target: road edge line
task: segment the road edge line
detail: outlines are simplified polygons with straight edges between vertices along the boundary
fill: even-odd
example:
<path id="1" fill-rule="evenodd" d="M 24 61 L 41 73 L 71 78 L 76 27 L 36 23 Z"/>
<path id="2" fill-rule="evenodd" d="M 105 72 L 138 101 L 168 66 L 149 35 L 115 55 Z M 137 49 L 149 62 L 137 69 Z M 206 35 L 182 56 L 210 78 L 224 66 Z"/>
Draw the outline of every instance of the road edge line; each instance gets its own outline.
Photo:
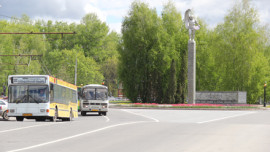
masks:
<path id="1" fill-rule="evenodd" d="M 55 140 L 48 142 L 44 142 L 46 143 L 39 144 L 32 146 L 27 147 L 19 149 L 11 150 L 6 152 L 15 152 L 27 150 L 35 148 L 40 147 L 51 144 L 67 140 L 74 138 L 75 138 L 89 134 L 97 132 L 108 129 L 120 126 L 129 125 L 139 123 L 143 123 L 146 121 L 138 121 L 134 122 L 131 122 L 119 124 L 109 126 L 94 130 L 86 132 L 71 136 Z"/>
<path id="2" fill-rule="evenodd" d="M 236 115 L 224 117 L 210 120 L 198 122 L 196 123 L 200 124 L 206 123 L 210 122 L 217 121 L 225 119 L 237 117 L 246 115 L 256 113 L 254 112 L 250 112 L 246 113 L 243 113 Z"/>
<path id="3" fill-rule="evenodd" d="M 132 112 L 127 110 L 121 109 L 123 111 L 136 115 L 144 117 L 150 119 L 154 120 L 156 122 L 161 122 L 159 120 L 151 117 L 140 114 Z"/>
<path id="4" fill-rule="evenodd" d="M 56 123 L 49 122 L 51 123 L 36 125 L 28 126 L 24 127 L 11 129 L 5 130 L 0 131 L 0 133 L 2 133 L 14 131 L 25 129 L 37 127 L 46 126 L 54 125 L 59 124 L 64 124 L 69 122 L 54 122 Z"/>

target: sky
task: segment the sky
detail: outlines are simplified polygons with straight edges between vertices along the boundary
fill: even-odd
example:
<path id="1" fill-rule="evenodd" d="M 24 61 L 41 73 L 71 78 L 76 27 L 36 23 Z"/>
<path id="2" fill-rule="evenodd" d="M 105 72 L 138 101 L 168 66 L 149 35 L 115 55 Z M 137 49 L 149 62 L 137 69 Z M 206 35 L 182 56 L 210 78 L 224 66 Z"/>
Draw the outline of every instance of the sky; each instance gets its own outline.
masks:
<path id="1" fill-rule="evenodd" d="M 40 19 L 44 20 L 61 21 L 71 23 L 73 22 L 80 23 L 80 20 L 88 13 L 96 13 L 100 20 L 104 21 L 109 26 L 112 31 L 121 32 L 121 24 L 123 20 L 123 17 L 127 16 L 131 3 L 135 0 L 0 0 L 0 20 L 8 20 L 8 17 L 20 17 L 24 14 L 28 15 L 32 20 L 36 20 Z M 201 18 L 208 24 L 210 28 L 214 28 L 218 24 L 223 22 L 224 16 L 228 14 L 228 10 L 234 5 L 236 0 L 170 0 L 174 2 L 177 9 L 183 15 L 186 10 L 190 8 L 195 11 L 195 15 Z M 261 22 L 263 24 L 270 24 L 270 0 L 251 0 L 251 5 L 257 9 L 259 13 Z M 162 10 L 164 4 L 166 4 L 169 0 L 140 0 L 148 4 L 150 8 L 155 8 L 159 14 Z"/>

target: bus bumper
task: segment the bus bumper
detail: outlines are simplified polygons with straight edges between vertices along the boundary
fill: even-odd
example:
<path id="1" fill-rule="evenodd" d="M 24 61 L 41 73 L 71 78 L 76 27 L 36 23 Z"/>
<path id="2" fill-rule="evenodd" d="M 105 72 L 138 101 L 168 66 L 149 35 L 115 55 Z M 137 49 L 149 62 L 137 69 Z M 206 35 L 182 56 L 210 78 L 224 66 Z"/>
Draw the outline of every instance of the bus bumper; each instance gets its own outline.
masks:
<path id="1" fill-rule="evenodd" d="M 108 110 L 108 108 L 103 108 L 100 106 L 98 107 L 87 107 L 81 108 L 81 111 L 92 112 L 107 112 Z"/>

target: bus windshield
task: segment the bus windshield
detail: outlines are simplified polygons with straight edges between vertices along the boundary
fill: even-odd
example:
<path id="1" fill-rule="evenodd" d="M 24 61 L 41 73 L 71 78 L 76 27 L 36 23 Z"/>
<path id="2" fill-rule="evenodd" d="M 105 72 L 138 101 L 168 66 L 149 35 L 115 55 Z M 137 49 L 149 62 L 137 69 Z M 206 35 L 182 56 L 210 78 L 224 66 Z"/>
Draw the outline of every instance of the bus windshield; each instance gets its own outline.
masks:
<path id="1" fill-rule="evenodd" d="M 10 98 L 10 103 L 47 103 L 48 101 L 48 95 L 49 89 L 48 91 L 48 86 L 42 85 L 13 85 L 15 86 L 10 86 L 9 96 Z"/>
<path id="2" fill-rule="evenodd" d="M 86 99 L 87 100 L 106 100 L 107 98 L 107 89 L 103 89 L 91 88 L 85 88 L 84 90 L 83 88 L 83 93 L 82 97 Z"/>

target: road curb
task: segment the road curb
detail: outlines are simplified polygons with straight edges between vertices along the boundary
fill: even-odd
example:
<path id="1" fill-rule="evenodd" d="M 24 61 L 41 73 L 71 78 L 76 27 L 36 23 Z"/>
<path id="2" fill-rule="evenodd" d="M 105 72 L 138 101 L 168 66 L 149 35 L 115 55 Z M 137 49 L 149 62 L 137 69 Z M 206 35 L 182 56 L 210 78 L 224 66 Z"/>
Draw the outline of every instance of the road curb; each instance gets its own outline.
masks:
<path id="1" fill-rule="evenodd" d="M 270 110 L 269 108 L 260 107 L 256 108 L 185 108 L 187 107 L 183 108 L 179 108 L 167 107 L 148 107 L 146 106 L 138 107 L 123 105 L 112 104 L 114 105 L 110 105 L 110 108 L 115 109 L 152 109 L 169 110 L 218 110 L 222 111 L 227 110 L 236 111 L 234 110 L 242 111 L 246 111 L 263 110 Z"/>

